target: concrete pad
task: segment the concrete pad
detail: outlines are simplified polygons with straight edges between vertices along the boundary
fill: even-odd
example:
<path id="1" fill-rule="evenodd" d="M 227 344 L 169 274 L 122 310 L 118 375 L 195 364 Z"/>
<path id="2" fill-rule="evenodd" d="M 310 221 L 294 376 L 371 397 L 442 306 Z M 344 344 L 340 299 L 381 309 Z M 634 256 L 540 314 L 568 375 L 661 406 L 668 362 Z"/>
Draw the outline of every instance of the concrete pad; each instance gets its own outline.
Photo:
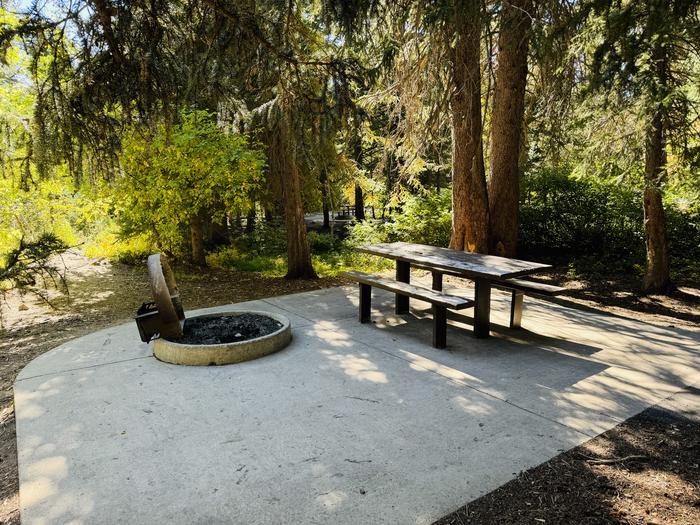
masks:
<path id="1" fill-rule="evenodd" d="M 427 303 L 413 302 L 412 316 L 396 316 L 390 310 L 373 319 L 373 325 L 357 325 L 352 330 L 353 338 L 379 347 L 397 356 L 433 369 L 478 390 L 593 436 L 605 431 L 615 422 L 620 422 L 676 392 L 684 386 L 697 383 L 700 366 L 699 346 L 700 332 L 670 330 L 619 317 L 575 310 L 527 297 L 523 331 L 508 329 L 509 294 L 495 292 L 493 298 L 494 317 L 493 336 L 487 340 L 476 340 L 471 335 L 471 318 L 469 314 L 451 313 L 447 350 L 440 350 L 430 347 L 432 326 Z M 469 296 L 469 290 L 450 290 L 453 294 Z"/>
<path id="2" fill-rule="evenodd" d="M 31 364 L 23 369 L 18 376 L 18 381 L 31 377 L 131 360 L 152 356 L 152 348 L 147 344 L 140 341 L 137 332 L 128 329 L 128 324 L 120 327 L 110 327 L 73 340 L 34 359 Z M 312 321 L 277 307 L 264 300 L 251 301 L 202 309 L 192 312 L 186 312 L 187 316 L 230 311 L 260 310 L 285 315 L 294 327 L 301 327 L 311 325 Z"/>
<path id="3" fill-rule="evenodd" d="M 700 388 L 688 387 L 660 403 L 657 408 L 670 411 L 693 421 L 700 422 Z"/>
<path id="4" fill-rule="evenodd" d="M 356 319 L 358 315 L 359 299 L 356 286 L 345 286 L 337 289 L 340 293 L 329 294 L 327 290 L 320 290 L 270 298 L 265 301 L 286 311 L 289 311 L 312 321 L 329 320 L 333 321 L 347 319 Z M 373 304 L 373 314 L 378 315 L 383 311 L 392 310 L 395 296 L 383 291 L 375 296 Z"/>
<path id="5" fill-rule="evenodd" d="M 518 471 L 538 464 L 687 386 L 700 383 L 699 367 L 700 333 L 667 329 L 526 299 L 525 331 L 513 331 L 498 325 L 489 340 L 476 340 L 469 333 L 469 316 L 457 316 L 450 322 L 447 351 L 430 348 L 430 322 L 419 301 L 410 315 L 394 316 L 392 294 L 376 293 L 371 326 L 357 323 L 357 289 L 344 287 L 194 312 L 252 308 L 280 312 L 292 320 L 294 342 L 280 353 L 231 366 L 190 368 L 157 362 L 139 339 L 132 323 L 98 332 L 61 346 L 27 365 L 15 385 L 22 523 L 429 523 L 512 478 Z M 505 323 L 507 300 L 494 294 L 495 320 Z"/>

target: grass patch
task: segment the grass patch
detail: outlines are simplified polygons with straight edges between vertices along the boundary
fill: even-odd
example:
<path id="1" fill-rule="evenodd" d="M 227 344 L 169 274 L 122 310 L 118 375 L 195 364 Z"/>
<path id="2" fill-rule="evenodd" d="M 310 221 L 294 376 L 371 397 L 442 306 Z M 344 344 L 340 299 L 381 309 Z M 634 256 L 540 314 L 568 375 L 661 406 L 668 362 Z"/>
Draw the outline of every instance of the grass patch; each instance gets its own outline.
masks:
<path id="1" fill-rule="evenodd" d="M 371 272 L 383 271 L 392 267 L 391 261 L 361 253 L 343 243 L 336 243 L 335 249 L 312 254 L 312 261 L 314 268 L 320 277 L 333 277 L 350 270 L 357 270 Z M 211 267 L 239 271 L 256 272 L 268 277 L 281 277 L 285 275 L 287 270 L 287 256 L 278 254 L 270 255 L 265 254 L 255 255 L 244 253 L 231 245 L 207 256 L 207 262 Z"/>

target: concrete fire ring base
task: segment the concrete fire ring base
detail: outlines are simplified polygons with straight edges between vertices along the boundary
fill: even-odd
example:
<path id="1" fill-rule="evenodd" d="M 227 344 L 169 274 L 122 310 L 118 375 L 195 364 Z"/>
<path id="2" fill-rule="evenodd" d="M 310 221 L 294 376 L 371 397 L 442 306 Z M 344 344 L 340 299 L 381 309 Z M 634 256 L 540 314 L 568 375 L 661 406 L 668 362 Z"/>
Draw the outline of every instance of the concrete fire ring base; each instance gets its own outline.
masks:
<path id="1" fill-rule="evenodd" d="M 270 334 L 249 340 L 220 344 L 183 344 L 160 338 L 156 339 L 153 344 L 153 354 L 158 360 L 174 364 L 196 366 L 203 366 L 232 364 L 259 358 L 276 352 L 287 346 L 292 338 L 290 320 L 284 316 L 276 313 L 258 311 L 232 311 L 198 316 L 194 318 L 217 317 L 228 315 L 240 315 L 246 313 L 258 314 L 272 318 L 281 323 L 282 327 Z"/>

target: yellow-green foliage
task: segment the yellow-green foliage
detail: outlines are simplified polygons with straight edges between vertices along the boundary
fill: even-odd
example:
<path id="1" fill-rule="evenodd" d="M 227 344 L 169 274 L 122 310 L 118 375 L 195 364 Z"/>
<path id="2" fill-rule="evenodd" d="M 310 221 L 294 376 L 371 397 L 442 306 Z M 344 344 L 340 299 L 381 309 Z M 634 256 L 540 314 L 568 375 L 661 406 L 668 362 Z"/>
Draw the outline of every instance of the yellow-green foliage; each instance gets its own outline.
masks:
<path id="1" fill-rule="evenodd" d="M 315 269 L 320 277 L 333 277 L 350 270 L 359 270 L 373 272 L 386 270 L 392 267 L 391 261 L 360 253 L 338 240 L 337 249 L 312 255 L 313 264 Z M 211 267 L 241 271 L 250 271 L 257 272 L 270 277 L 281 277 L 285 275 L 287 270 L 287 261 L 285 255 L 266 254 L 258 255 L 242 252 L 233 246 L 229 246 L 207 256 L 207 262 Z"/>
<path id="2" fill-rule="evenodd" d="M 250 145 L 244 136 L 225 132 L 216 126 L 214 115 L 202 111 L 183 113 L 181 122 L 168 131 L 161 125 L 154 134 L 147 134 L 142 130 L 135 130 L 125 139 L 122 160 L 124 174 L 119 180 L 114 194 L 118 221 L 123 235 L 129 237 L 148 234 L 159 247 L 177 253 L 186 239 L 186 229 L 191 220 L 203 212 L 215 222 L 224 223 L 226 210 L 240 210 L 244 212 L 251 206 L 251 194 L 262 185 L 264 159 L 262 153 Z"/>
<path id="3" fill-rule="evenodd" d="M 120 260 L 135 259 L 141 258 L 157 250 L 157 249 L 146 235 L 132 237 L 128 239 L 121 239 L 117 226 L 113 225 L 106 230 L 101 232 L 93 238 L 89 239 L 83 246 L 83 253 L 89 257 L 106 257 L 110 259 Z"/>
<path id="4" fill-rule="evenodd" d="M 52 233 L 67 245 L 76 245 L 83 241 L 93 227 L 96 221 L 104 212 L 104 202 L 99 199 L 89 198 L 82 194 L 73 192 L 69 177 L 58 175 L 52 178 L 38 181 L 29 191 L 19 190 L 10 178 L 0 178 L 0 253 L 5 253 L 17 247 L 20 239 L 33 240 L 43 233 Z"/>

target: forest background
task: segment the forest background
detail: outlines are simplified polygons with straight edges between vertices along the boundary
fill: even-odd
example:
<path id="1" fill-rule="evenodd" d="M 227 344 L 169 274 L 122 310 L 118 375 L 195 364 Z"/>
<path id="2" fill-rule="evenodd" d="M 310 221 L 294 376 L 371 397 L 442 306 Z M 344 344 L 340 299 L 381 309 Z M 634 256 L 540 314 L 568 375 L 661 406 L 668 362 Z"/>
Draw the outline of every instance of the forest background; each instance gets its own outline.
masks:
<path id="1" fill-rule="evenodd" d="M 140 264 L 148 254 L 159 250 L 182 263 L 307 278 L 378 265 L 351 248 L 360 243 L 403 240 L 551 262 L 577 279 L 616 275 L 632 276 L 638 290 L 671 292 L 676 285 L 700 281 L 700 6 L 694 0 L 485 2 L 469 0 L 397 1 L 272 0 L 138 1 L 60 0 L 53 2 L 4 2 L 0 17 L 0 252 L 6 260 L 0 268 L 4 288 L 37 284 L 29 268 L 68 246 L 130 264 Z M 320 227 L 308 231 L 305 213 L 321 213 Z M 343 208 L 355 218 L 347 228 L 334 220 Z"/>

